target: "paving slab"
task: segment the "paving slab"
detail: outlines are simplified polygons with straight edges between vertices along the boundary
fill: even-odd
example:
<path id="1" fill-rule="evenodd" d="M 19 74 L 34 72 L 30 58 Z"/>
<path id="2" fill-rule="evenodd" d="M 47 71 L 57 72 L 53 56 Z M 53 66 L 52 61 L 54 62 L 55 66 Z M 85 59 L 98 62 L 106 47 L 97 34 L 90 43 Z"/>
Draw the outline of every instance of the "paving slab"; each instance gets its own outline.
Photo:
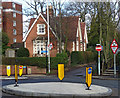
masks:
<path id="1" fill-rule="evenodd" d="M 36 96 L 45 97 L 60 96 L 69 96 L 73 97 L 84 96 L 92 97 L 90 96 L 110 96 L 112 94 L 112 90 L 109 88 L 101 86 L 95 85 L 91 85 L 90 90 L 85 90 L 87 89 L 86 84 L 75 83 L 61 82 L 44 82 L 40 83 L 29 83 L 19 84 L 19 86 L 18 87 L 14 87 L 13 83 L 12 85 L 3 86 L 2 91 L 7 93 L 16 95 L 25 96 L 32 96 L 32 97 Z"/>

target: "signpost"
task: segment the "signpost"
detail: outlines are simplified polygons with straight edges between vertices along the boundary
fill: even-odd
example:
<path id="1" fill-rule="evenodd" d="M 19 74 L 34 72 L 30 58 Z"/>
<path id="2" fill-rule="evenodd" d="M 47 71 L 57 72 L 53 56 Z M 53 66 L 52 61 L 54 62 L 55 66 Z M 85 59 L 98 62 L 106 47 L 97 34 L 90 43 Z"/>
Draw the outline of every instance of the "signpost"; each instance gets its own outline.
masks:
<path id="1" fill-rule="evenodd" d="M 114 54 L 114 75 L 116 78 L 116 54 L 118 47 L 118 45 L 115 39 L 112 41 L 112 42 L 110 47 Z"/>
<path id="2" fill-rule="evenodd" d="M 7 66 L 7 72 L 8 78 L 11 74 L 11 66 Z"/>
<path id="3" fill-rule="evenodd" d="M 19 76 L 22 76 L 23 70 L 23 66 L 19 66 Z"/>
<path id="4" fill-rule="evenodd" d="M 89 90 L 90 85 L 91 87 L 92 79 L 92 67 L 86 67 L 86 84 L 88 88 L 87 90 Z"/>
<path id="5" fill-rule="evenodd" d="M 15 83 L 14 87 L 17 87 L 18 86 L 17 82 L 18 84 L 18 68 L 16 64 L 15 67 Z"/>
<path id="6" fill-rule="evenodd" d="M 104 48 L 99 44 L 97 44 L 96 49 L 98 52 L 98 75 L 100 75 L 100 51 Z"/>

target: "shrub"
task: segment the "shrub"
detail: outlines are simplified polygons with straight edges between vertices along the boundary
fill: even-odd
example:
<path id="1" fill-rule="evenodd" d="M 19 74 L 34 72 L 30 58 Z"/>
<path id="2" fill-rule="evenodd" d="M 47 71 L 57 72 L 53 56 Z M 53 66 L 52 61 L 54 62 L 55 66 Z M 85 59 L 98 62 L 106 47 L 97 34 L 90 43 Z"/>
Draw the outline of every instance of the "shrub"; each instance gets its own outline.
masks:
<path id="1" fill-rule="evenodd" d="M 78 51 L 75 51 L 71 53 L 71 63 L 74 64 L 80 64 L 89 63 L 95 61 L 96 61 L 96 54 L 94 52 L 88 51 L 80 51 L 82 52 Z"/>
<path id="2" fill-rule="evenodd" d="M 26 48 L 25 48 L 21 47 L 23 48 L 19 48 L 16 53 L 17 57 L 29 57 L 29 50 Z"/>

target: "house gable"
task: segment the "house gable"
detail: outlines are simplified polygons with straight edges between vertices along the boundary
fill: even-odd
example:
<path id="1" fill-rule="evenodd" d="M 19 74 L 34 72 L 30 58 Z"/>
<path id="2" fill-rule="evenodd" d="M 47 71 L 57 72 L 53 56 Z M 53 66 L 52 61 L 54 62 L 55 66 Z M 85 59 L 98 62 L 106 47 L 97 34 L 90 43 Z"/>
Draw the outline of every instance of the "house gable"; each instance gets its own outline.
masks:
<path id="1" fill-rule="evenodd" d="M 32 25 L 30 24 L 29 26 L 31 25 L 31 27 L 30 26 L 28 31 L 23 39 L 23 42 L 25 42 L 30 32 L 30 33 L 36 23 L 39 19 L 41 17 L 43 21 L 42 21 L 43 23 L 46 24 L 46 27 L 47 27 L 47 25 L 49 25 L 43 15 L 40 13 L 36 19 L 32 21 L 33 23 Z M 56 35 L 55 32 L 52 30 L 52 28 L 49 26 L 50 27 L 50 29 L 55 37 L 58 39 L 58 37 Z M 33 21 L 34 21 L 34 22 Z"/>

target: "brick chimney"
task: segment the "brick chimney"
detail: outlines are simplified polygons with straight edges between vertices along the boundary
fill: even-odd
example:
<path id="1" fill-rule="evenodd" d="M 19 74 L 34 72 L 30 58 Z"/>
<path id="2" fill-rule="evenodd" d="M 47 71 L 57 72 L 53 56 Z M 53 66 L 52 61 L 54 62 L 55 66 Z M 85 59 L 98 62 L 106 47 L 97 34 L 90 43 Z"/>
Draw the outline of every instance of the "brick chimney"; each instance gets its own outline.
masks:
<path id="1" fill-rule="evenodd" d="M 52 17 L 53 15 L 53 8 L 51 4 L 49 7 L 48 5 L 49 12 L 49 16 Z M 47 7 L 46 9 L 46 16 L 47 14 Z"/>

